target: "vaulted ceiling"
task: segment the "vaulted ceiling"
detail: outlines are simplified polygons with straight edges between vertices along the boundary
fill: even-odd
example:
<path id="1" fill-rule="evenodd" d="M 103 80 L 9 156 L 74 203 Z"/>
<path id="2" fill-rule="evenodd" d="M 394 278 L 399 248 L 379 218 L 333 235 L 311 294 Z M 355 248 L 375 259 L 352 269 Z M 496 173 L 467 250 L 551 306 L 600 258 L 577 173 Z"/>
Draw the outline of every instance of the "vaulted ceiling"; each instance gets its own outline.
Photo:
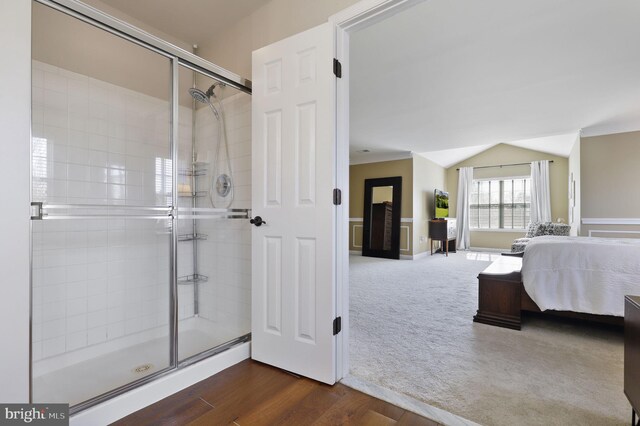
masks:
<path id="1" fill-rule="evenodd" d="M 418 153 L 458 149 L 459 157 L 494 144 L 578 132 L 581 128 L 584 136 L 640 130 L 640 2 L 633 0 L 535 0 L 523 1 L 501 0 L 428 0 L 351 36 L 351 140 L 352 154 L 358 155 L 357 150 L 408 152 Z M 553 148 L 554 142 L 547 139 L 545 143 Z"/>
<path id="2" fill-rule="evenodd" d="M 633 0 L 482 0 L 427 0 L 351 35 L 351 158 L 366 159 L 367 155 L 421 153 L 442 165 L 451 164 L 498 143 L 526 144 L 554 154 L 566 155 L 571 147 L 568 142 L 581 129 L 585 136 L 640 130 L 640 2 Z M 270 0 L 85 0 L 90 3 L 103 3 L 188 44 L 206 44 L 235 22 L 266 4 Z"/>

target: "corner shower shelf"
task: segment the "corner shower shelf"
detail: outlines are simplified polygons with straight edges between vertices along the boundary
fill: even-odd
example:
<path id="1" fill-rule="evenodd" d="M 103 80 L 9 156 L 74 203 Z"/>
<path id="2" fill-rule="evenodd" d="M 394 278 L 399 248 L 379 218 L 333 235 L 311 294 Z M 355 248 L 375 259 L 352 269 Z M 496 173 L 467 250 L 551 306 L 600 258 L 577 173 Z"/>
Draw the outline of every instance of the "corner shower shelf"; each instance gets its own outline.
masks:
<path id="1" fill-rule="evenodd" d="M 198 274 L 194 274 L 192 275 L 188 275 L 180 277 L 178 277 L 178 284 L 181 285 L 186 285 L 194 283 L 203 283 L 208 281 L 208 277 L 203 275 Z"/>
<path id="2" fill-rule="evenodd" d="M 183 176 L 206 176 L 207 174 L 207 170 L 205 169 L 183 169 L 179 171 L 179 174 Z"/>
<path id="3" fill-rule="evenodd" d="M 184 234 L 178 236 L 178 240 L 181 241 L 206 240 L 207 240 L 208 236 L 209 235 L 203 234 Z"/>
<path id="4" fill-rule="evenodd" d="M 179 174 L 185 176 L 207 176 L 208 172 L 209 163 L 201 162 L 192 163 L 192 168 L 179 170 Z"/>

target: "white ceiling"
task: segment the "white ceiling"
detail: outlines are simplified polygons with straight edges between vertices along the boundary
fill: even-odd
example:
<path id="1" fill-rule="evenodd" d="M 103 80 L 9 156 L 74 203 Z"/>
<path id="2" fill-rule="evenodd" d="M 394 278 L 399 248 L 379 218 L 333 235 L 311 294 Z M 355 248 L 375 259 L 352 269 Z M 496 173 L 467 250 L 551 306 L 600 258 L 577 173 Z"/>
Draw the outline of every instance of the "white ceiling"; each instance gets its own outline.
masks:
<path id="1" fill-rule="evenodd" d="M 127 0 L 101 0 L 106 4 L 165 33 L 175 37 L 189 44 L 205 44 L 223 31 L 231 24 L 241 19 L 271 0 Z"/>
<path id="2" fill-rule="evenodd" d="M 579 132 L 569 133 L 569 134 L 549 136 L 545 137 L 504 142 L 506 144 L 542 152 L 558 156 L 568 157 L 573 147 L 579 136 Z M 464 160 L 480 153 L 496 145 L 496 144 L 479 145 L 441 150 L 422 152 L 418 154 L 436 163 L 445 168 L 450 167 Z"/>
<path id="3" fill-rule="evenodd" d="M 361 149 L 424 153 L 454 149 L 459 151 L 442 153 L 442 163 L 457 162 L 498 143 L 521 141 L 513 144 L 549 152 L 568 152 L 562 142 L 571 139 L 581 129 L 584 136 L 640 130 L 640 2 L 636 0 L 534 0 L 524 1 L 502 0 L 429 0 L 351 35 L 350 115 L 352 156 Z M 556 139 L 545 139 L 542 150 L 533 138 L 568 134 L 574 135 Z"/>

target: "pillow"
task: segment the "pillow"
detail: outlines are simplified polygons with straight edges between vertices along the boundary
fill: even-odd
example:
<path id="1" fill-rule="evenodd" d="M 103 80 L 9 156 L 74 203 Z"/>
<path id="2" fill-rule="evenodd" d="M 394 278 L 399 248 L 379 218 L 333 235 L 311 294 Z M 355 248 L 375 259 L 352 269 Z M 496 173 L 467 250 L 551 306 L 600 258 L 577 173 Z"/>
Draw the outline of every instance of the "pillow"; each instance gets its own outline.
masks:
<path id="1" fill-rule="evenodd" d="M 559 223 L 554 223 L 552 225 L 548 231 L 548 235 L 563 236 L 568 236 L 570 233 L 571 226 L 567 224 Z"/>
<path id="2" fill-rule="evenodd" d="M 533 237 L 540 236 L 549 235 L 553 235 L 551 234 L 554 224 L 551 222 L 543 222 L 545 223 L 540 223 L 538 228 L 535 231 Z"/>
<path id="3" fill-rule="evenodd" d="M 530 222 L 528 226 L 526 235 L 524 236 L 527 238 L 531 238 L 535 236 L 541 224 L 540 222 Z"/>

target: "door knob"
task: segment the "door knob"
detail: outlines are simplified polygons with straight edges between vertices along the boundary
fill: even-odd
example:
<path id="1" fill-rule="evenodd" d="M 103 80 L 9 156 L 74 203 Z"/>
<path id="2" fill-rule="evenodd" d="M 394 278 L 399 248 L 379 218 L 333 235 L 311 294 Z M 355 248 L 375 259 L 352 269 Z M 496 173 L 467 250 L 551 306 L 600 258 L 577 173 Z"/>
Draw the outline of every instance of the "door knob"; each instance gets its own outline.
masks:
<path id="1" fill-rule="evenodd" d="M 263 221 L 261 217 L 259 216 L 254 217 L 256 218 L 250 219 L 250 223 L 253 224 L 258 227 L 262 225 L 262 224 L 266 224 L 266 221 Z"/>

